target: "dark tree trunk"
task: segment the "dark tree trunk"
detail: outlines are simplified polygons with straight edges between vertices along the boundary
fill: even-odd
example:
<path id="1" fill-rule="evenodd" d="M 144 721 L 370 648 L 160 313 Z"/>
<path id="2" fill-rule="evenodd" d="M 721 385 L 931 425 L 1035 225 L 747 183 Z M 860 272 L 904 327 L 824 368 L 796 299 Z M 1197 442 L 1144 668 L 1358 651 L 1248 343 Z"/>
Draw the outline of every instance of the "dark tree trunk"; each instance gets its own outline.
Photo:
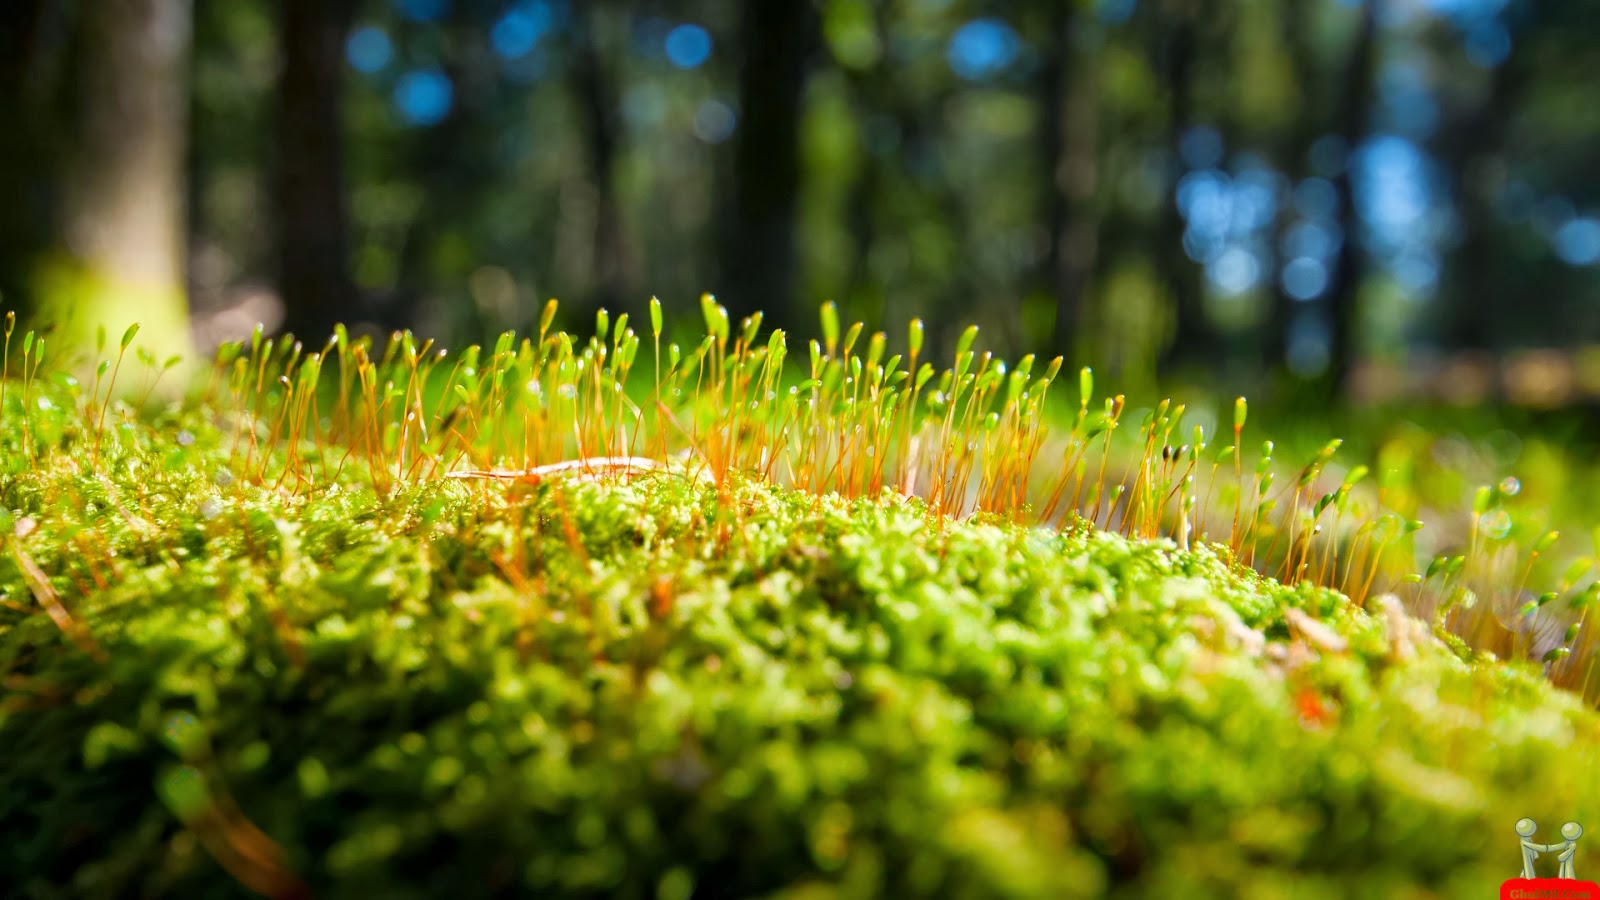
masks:
<path id="1" fill-rule="evenodd" d="M 599 31 L 602 11 L 599 4 L 591 4 L 582 23 L 574 66 L 575 85 L 588 134 L 591 176 L 595 193 L 594 229 L 592 247 L 592 298 L 596 306 L 614 308 L 626 300 L 630 286 L 628 257 L 615 181 L 615 165 L 621 143 L 620 106 L 615 81 L 602 54 Z"/>
<path id="2" fill-rule="evenodd" d="M 486 68 L 492 61 L 485 32 L 472 4 L 457 2 L 440 26 L 445 41 L 457 51 L 440 67 L 454 90 L 450 106 L 442 121 L 418 127 L 407 153 L 406 170 L 416 174 L 422 196 L 400 244 L 397 289 L 391 296 L 365 298 L 372 311 L 372 320 L 386 329 L 415 328 L 425 319 L 424 301 L 443 278 L 447 293 L 458 290 L 467 272 L 436 272 L 434 252 L 445 235 L 463 230 L 479 210 L 487 191 L 506 188 L 497 179 L 499 172 L 492 148 L 495 132 L 490 120 L 492 74 Z M 478 335 L 484 324 L 476 307 L 431 307 L 431 326 L 464 329 Z"/>
<path id="3" fill-rule="evenodd" d="M 1327 129 L 1327 118 L 1316 111 L 1326 108 L 1322 92 L 1317 89 L 1312 53 L 1308 44 L 1307 0 L 1284 0 L 1282 36 L 1288 51 L 1295 79 L 1301 111 L 1285 129 L 1278 162 L 1281 170 L 1297 180 L 1306 171 L 1310 149 L 1317 137 Z M 1263 360 L 1267 368 L 1281 370 L 1288 367 L 1288 337 L 1297 316 L 1311 314 L 1311 304 L 1295 299 L 1284 290 L 1280 279 L 1274 278 L 1271 307 L 1263 341 Z M 1280 246 L 1296 218 L 1288 209 L 1280 210 L 1273 235 Z M 1284 260 L 1275 256 L 1280 265 Z"/>
<path id="4" fill-rule="evenodd" d="M 847 222 L 854 254 L 847 281 L 847 297 L 856 305 L 860 305 L 862 297 L 871 294 L 873 306 L 882 314 L 883 295 L 880 286 L 874 285 L 871 270 L 871 259 L 879 228 L 877 217 L 881 178 L 875 150 L 868 148 L 861 148 L 862 159 L 851 187 L 846 207 Z"/>
<path id="5" fill-rule="evenodd" d="M 1174 325 L 1172 339 L 1163 356 L 1163 367 L 1168 369 L 1213 359 L 1214 337 L 1206 314 L 1198 267 L 1184 255 L 1182 246 L 1185 223 L 1176 205 L 1175 189 L 1182 172 L 1182 163 L 1177 153 L 1181 138 L 1192 124 L 1194 63 L 1197 53 L 1196 22 L 1198 0 L 1171 0 L 1164 68 L 1169 100 L 1167 148 L 1172 157 L 1160 224 L 1158 249 L 1155 255 L 1173 299 Z"/>
<path id="6" fill-rule="evenodd" d="M 351 314 L 355 292 L 349 273 L 349 237 L 342 140 L 343 48 L 354 14 L 355 0 L 284 0 L 280 30 L 282 66 L 278 84 L 278 118 L 275 132 L 277 179 L 274 201 L 276 209 L 278 284 L 286 312 L 284 328 L 310 344 L 319 344 L 330 335 L 335 324 Z"/>
<path id="7" fill-rule="evenodd" d="M 813 3 L 803 0 L 744 0 L 740 41 L 744 52 L 739 78 L 741 124 L 735 149 L 732 207 L 724 239 L 721 301 L 735 319 L 761 309 L 769 326 L 781 327 L 794 321 L 795 225 L 801 177 L 799 147 L 800 119 L 808 64 L 816 42 L 818 25 Z"/>
<path id="8" fill-rule="evenodd" d="M 1090 67 L 1075 65 L 1073 46 L 1075 21 L 1068 4 L 1056 5 L 1051 20 L 1051 50 L 1039 74 L 1039 89 L 1043 109 L 1041 133 L 1043 161 L 1049 172 L 1048 242 L 1044 278 L 1054 296 L 1056 309 L 1052 349 L 1069 360 L 1075 360 L 1084 316 L 1085 302 L 1096 264 L 1100 237 L 1096 215 L 1090 207 L 1096 191 L 1098 178 L 1097 138 L 1098 126 L 1097 85 Z"/>
<path id="9" fill-rule="evenodd" d="M 60 9 L 45 0 L 14 0 L 10 7 L 8 27 L 0 28 L 0 109 L 6 109 L 12 125 L 6 139 L 0 141 L 0 195 L 8 199 L 0 205 L 0 302 L 5 310 L 25 312 L 32 289 L 32 269 L 49 245 L 49 236 L 55 231 L 55 170 L 50 164 L 52 141 L 59 134 L 59 123 L 54 114 L 59 99 L 51 62 L 61 52 L 58 46 L 51 53 L 49 31 L 62 26 Z"/>
<path id="10" fill-rule="evenodd" d="M 1354 361 L 1359 317 L 1359 293 L 1365 273 L 1365 260 L 1359 245 L 1360 221 L 1355 206 L 1353 175 L 1354 153 L 1367 134 L 1369 101 L 1372 95 L 1375 72 L 1377 29 L 1381 0 L 1368 0 L 1362 5 L 1360 25 L 1349 56 L 1337 110 L 1338 131 L 1348 151 L 1345 163 L 1335 181 L 1345 236 L 1336 258 L 1328 296 L 1331 320 L 1328 369 L 1323 379 L 1331 393 L 1337 394 L 1343 389 Z"/>

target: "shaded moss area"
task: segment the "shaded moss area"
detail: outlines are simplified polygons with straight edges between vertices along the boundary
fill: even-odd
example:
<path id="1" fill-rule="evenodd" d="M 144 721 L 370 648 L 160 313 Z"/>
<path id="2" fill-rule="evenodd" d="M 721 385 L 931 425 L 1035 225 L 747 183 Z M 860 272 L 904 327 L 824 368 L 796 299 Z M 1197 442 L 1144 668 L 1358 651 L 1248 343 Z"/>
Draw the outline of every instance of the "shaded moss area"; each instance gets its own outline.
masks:
<path id="1" fill-rule="evenodd" d="M 749 482 L 717 488 L 667 474 L 517 487 L 425 481 L 379 496 L 354 460 L 332 485 L 248 484 L 225 467 L 236 432 L 196 415 L 108 427 L 98 458 L 64 401 L 35 415 L 33 462 L 9 433 L 0 478 L 6 552 L 0 560 L 0 748 L 0 872 L 15 897 L 251 896 L 250 889 L 320 897 L 749 896 L 1134 897 L 1486 895 L 1521 866 L 1512 823 L 1600 822 L 1600 717 L 1529 669 L 1469 658 L 1419 634 L 1410 656 L 1390 624 L 1328 591 L 1257 580 L 1212 554 L 1088 531 L 1067 534 L 984 521 L 938 521 L 913 501 L 827 499 Z M 47 612 L 52 601 L 88 634 L 73 634 Z"/>

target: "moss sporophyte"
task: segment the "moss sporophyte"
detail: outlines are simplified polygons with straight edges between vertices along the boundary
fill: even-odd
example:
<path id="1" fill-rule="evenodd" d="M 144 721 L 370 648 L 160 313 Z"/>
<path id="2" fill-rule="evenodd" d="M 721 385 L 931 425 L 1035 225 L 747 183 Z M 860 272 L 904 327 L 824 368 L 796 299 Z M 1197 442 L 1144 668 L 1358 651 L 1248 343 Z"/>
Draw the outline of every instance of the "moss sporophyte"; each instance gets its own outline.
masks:
<path id="1" fill-rule="evenodd" d="M 1591 564 L 1535 522 L 1507 482 L 1479 492 L 1461 545 L 1418 567 L 1419 503 L 1392 463 L 1342 467 L 1333 441 L 1295 468 L 1275 444 L 1247 437 L 1244 399 L 1222 436 L 1185 424 L 1186 405 L 1099 398 L 1087 369 L 1070 399 L 1052 390 L 1063 362 L 1000 361 L 963 330 L 940 369 L 917 321 L 898 339 L 822 310 L 821 335 L 791 361 L 786 336 L 704 298 L 705 337 L 689 347 L 664 338 L 665 314 L 652 300 L 648 365 L 627 316 L 600 314 L 588 338 L 553 330 L 553 302 L 534 333 L 452 353 L 406 332 L 378 342 L 339 330 L 320 346 L 261 333 L 224 346 L 181 404 L 141 403 L 164 371 L 129 332 L 94 378 L 7 317 L 0 397 L 0 744 L 0 870 L 20 896 L 229 895 L 384 897 L 566 895 L 1233 896 L 1246 884 L 1312 898 L 1428 891 L 1476 897 L 1505 879 L 1505 823 L 1527 816 L 1599 819 L 1593 644 L 1583 626 L 1597 590 Z"/>

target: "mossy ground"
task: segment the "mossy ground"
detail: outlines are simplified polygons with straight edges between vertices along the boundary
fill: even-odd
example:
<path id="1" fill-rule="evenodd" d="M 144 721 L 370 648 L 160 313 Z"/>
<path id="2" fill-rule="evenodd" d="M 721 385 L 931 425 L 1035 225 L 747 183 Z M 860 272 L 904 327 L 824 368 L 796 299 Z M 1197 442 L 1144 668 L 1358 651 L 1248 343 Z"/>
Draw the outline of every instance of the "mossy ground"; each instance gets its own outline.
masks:
<path id="1" fill-rule="evenodd" d="M 229 470 L 231 429 L 205 411 L 144 421 L 114 414 L 104 434 L 60 411 L 33 423 L 30 451 L 8 434 L 0 491 L 6 537 L 1 561 L 0 868 L 9 896 L 62 897 L 297 895 L 370 898 L 583 895 L 646 896 L 1487 896 L 1520 865 L 1512 823 L 1600 822 L 1600 717 L 1531 669 L 1482 660 L 1358 610 L 1334 592 L 1252 578 L 1205 548 L 1183 553 L 1167 542 L 932 515 L 917 500 L 821 497 L 734 477 L 719 487 L 668 474 L 519 486 L 426 479 L 375 489 L 356 458 L 332 482 L 293 490 Z"/>

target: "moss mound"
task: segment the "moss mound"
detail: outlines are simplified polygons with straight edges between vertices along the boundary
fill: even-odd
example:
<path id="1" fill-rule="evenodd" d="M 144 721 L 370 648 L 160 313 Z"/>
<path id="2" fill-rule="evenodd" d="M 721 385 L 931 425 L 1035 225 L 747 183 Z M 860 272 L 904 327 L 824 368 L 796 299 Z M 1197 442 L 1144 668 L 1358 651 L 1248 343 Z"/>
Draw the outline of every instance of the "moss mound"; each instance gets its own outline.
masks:
<path id="1" fill-rule="evenodd" d="M 58 448 L 35 463 L 12 441 L 0 478 L 5 553 L 0 562 L 0 748 L 0 871 L 13 897 L 522 896 L 1391 896 L 1420 891 L 1481 897 L 1520 867 L 1513 822 L 1600 822 L 1600 718 L 1531 670 L 1480 659 L 1352 607 L 1340 594 L 1246 577 L 1205 549 L 931 516 L 914 501 L 822 498 L 750 482 L 717 488 L 667 474 L 515 487 L 429 480 L 379 496 L 354 462 L 336 485 L 246 484 L 224 466 L 238 433 L 195 415 L 147 426 L 125 419 L 100 448 L 68 417 L 36 423 L 32 438 Z"/>

